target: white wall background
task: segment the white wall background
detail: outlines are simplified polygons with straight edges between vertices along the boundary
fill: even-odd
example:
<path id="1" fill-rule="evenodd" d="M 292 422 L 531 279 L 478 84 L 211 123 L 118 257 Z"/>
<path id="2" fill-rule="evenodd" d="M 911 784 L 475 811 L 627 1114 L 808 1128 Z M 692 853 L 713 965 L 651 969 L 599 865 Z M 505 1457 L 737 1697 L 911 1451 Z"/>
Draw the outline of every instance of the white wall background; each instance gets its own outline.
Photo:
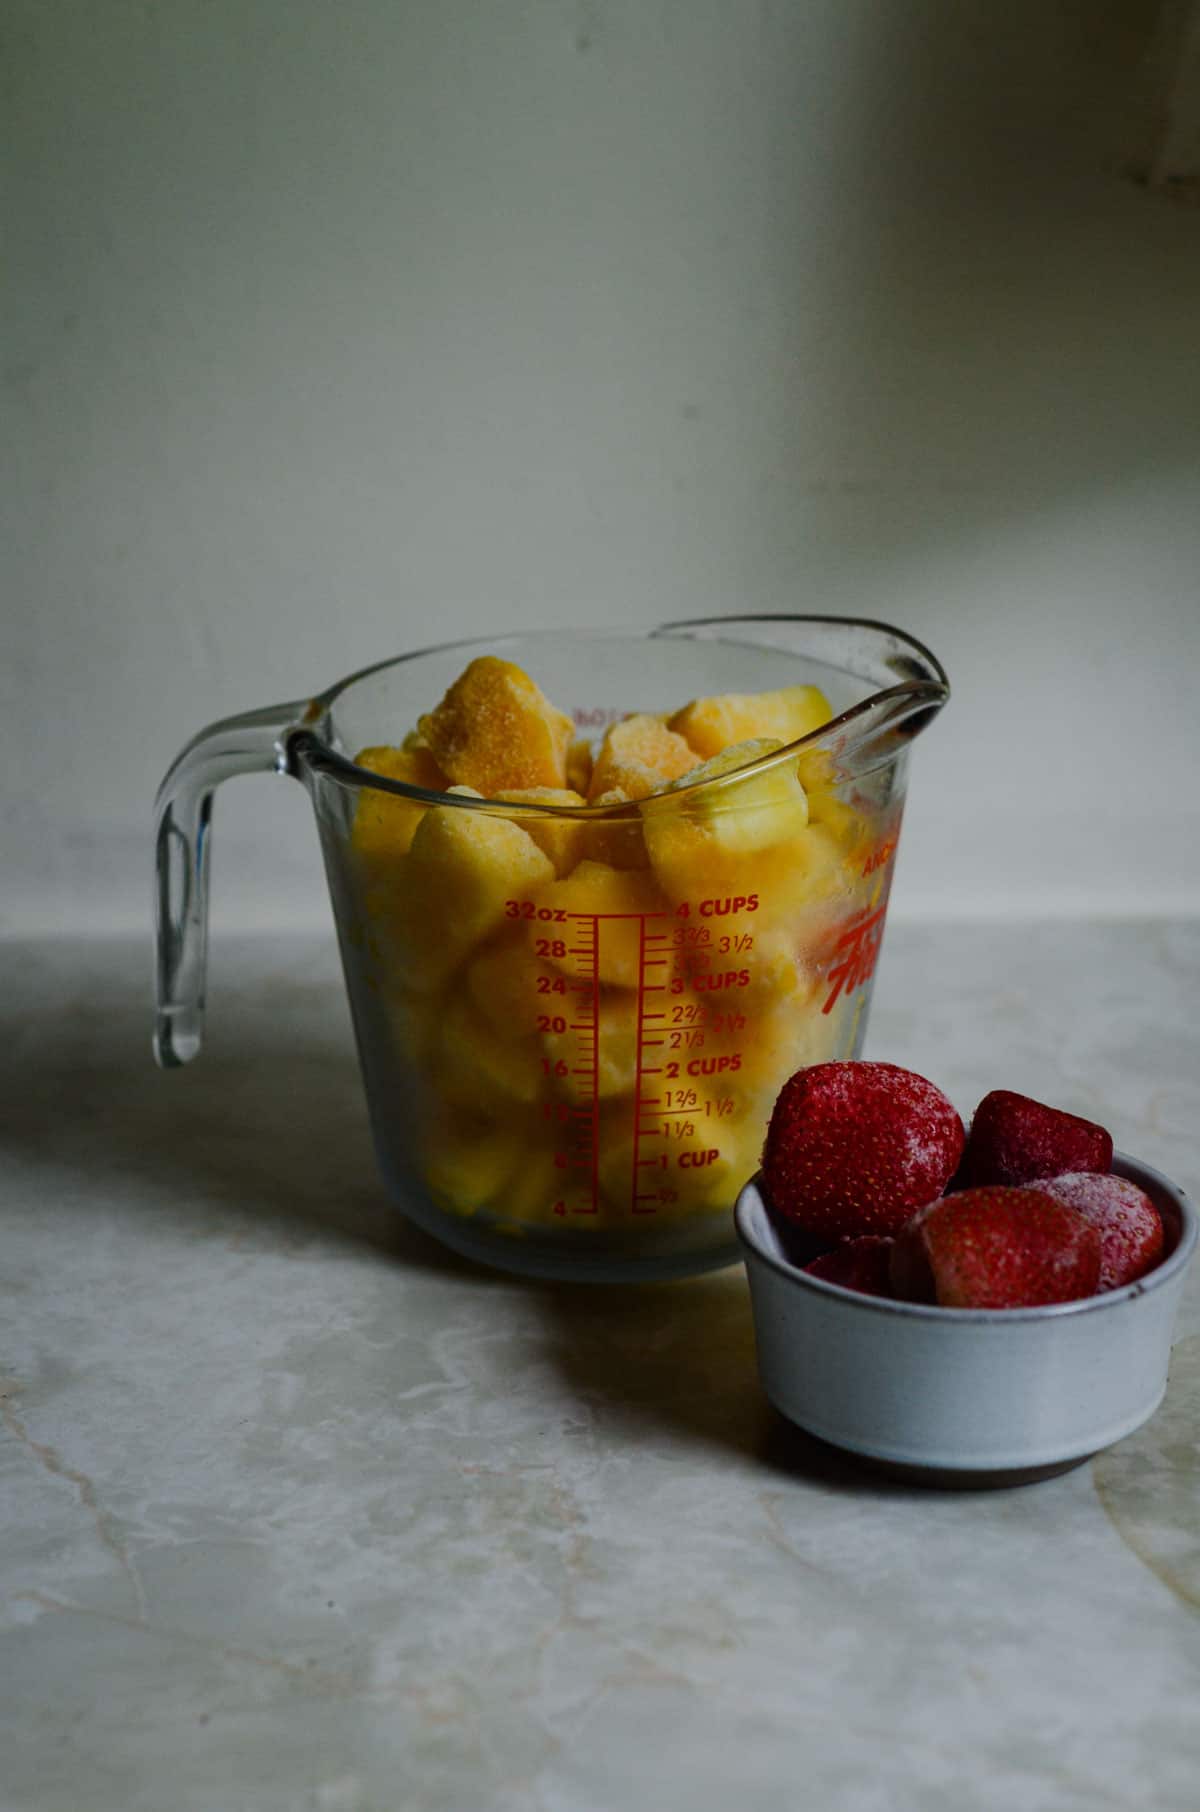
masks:
<path id="1" fill-rule="evenodd" d="M 1142 0 L 387 0 L 7 0 L 4 55 L 11 180 L 4 339 L 5 557 L 0 712 L 0 925 L 106 926 L 145 918 L 151 793 L 178 744 L 213 716 L 316 689 L 346 670 L 429 641 L 502 627 L 790 608 L 885 616 L 928 640 L 949 667 L 957 696 L 919 751 L 894 909 L 914 914 L 1200 909 L 1200 214 L 1141 193 L 1117 176 L 1138 58 L 1154 18 Z M 300 789 L 263 778 L 229 786 L 218 809 L 217 924 L 323 914 L 315 840 Z"/>

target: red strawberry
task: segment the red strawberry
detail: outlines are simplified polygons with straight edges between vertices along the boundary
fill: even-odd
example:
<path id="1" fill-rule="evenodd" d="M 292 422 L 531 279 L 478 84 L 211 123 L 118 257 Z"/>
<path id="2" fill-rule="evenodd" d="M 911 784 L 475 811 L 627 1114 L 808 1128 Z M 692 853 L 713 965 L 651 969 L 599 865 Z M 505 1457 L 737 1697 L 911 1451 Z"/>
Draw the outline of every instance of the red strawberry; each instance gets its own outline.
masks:
<path id="1" fill-rule="evenodd" d="M 799 1071 L 782 1088 L 769 1123 L 762 1165 L 767 1194 L 775 1211 L 808 1231 L 828 1238 L 894 1233 L 922 1206 L 939 1194 L 958 1163 L 964 1140 L 963 1124 L 949 1100 L 927 1079 L 891 1064 L 870 1062 L 830 1062 Z"/>
<path id="2" fill-rule="evenodd" d="M 1099 1125 L 1007 1090 L 996 1090 L 984 1097 L 974 1116 L 957 1185 L 963 1187 L 999 1185 L 1016 1186 L 1069 1172 L 1089 1171 L 1109 1172 L 1114 1148 L 1110 1134 Z"/>
<path id="3" fill-rule="evenodd" d="M 1062 1175 L 1038 1185 L 1040 1189 L 1075 1209 L 1098 1230 L 1101 1241 L 1100 1291 L 1112 1289 L 1132 1282 L 1159 1263 L 1164 1251 L 1164 1229 L 1159 1213 L 1148 1196 L 1128 1180 L 1115 1175 L 1085 1172 Z"/>
<path id="4" fill-rule="evenodd" d="M 1060 1302 L 1093 1294 L 1100 1275 L 1101 1236 L 1095 1227 L 1080 1214 L 1039 1188 L 984 1187 L 965 1190 L 934 1202 L 915 1216 L 894 1242 L 889 1275 L 897 1297 L 934 1302 L 946 1307 L 1001 1309 Z"/>
<path id="5" fill-rule="evenodd" d="M 807 1273 L 852 1290 L 879 1296 L 890 1296 L 889 1259 L 893 1241 L 889 1238 L 872 1235 L 865 1235 L 848 1241 L 819 1256 L 804 1267 Z"/>

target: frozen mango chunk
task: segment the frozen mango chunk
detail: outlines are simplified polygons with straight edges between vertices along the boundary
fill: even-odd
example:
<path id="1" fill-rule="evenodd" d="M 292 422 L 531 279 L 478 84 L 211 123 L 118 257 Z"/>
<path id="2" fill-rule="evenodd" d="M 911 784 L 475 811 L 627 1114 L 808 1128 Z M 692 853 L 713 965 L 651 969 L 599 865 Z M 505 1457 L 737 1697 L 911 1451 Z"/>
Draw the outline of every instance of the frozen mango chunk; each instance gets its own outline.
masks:
<path id="1" fill-rule="evenodd" d="M 631 1115 L 621 1127 L 611 1126 L 600 1151 L 599 1178 L 611 1218 L 620 1219 L 631 1214 L 636 1193 L 640 1223 L 647 1231 L 658 1221 L 685 1219 L 692 1213 L 728 1210 L 758 1166 L 765 1126 L 734 1109 L 719 1112 L 724 1096 L 719 1089 L 691 1088 L 686 1114 L 667 1112 L 658 1117 L 646 1109 L 635 1140 Z"/>
<path id="2" fill-rule="evenodd" d="M 683 949 L 684 992 L 689 996 L 710 998 L 722 990 L 715 984 L 732 971 L 738 972 L 737 1006 L 756 1010 L 763 1001 L 793 1003 L 809 985 L 792 912 L 776 915 L 764 891 L 717 898 L 701 903 L 713 912 L 699 932 L 700 941 Z M 770 873 L 755 878 L 764 889 L 769 883 Z M 708 976 L 716 978 L 710 990 L 705 984 Z"/>
<path id="3" fill-rule="evenodd" d="M 465 988 L 476 1009 L 498 1032 L 511 1037 L 535 1032 L 538 1013 L 547 1010 L 548 1002 L 561 998 L 552 992 L 556 984 L 566 985 L 563 975 L 536 956 L 527 928 L 522 924 L 499 940 L 490 942 L 470 959 L 462 975 Z"/>
<path id="4" fill-rule="evenodd" d="M 807 797 L 790 760 L 739 781 L 726 778 L 779 748 L 775 741 L 764 739 L 740 744 L 701 764 L 642 807 L 644 830 L 652 867 L 671 900 L 679 900 L 703 893 L 750 891 L 757 879 L 756 859 L 767 850 L 794 846 L 808 825 Z M 725 785 L 705 786 L 704 782 L 725 780 Z"/>
<path id="5" fill-rule="evenodd" d="M 482 1014 L 463 990 L 453 989 L 440 1018 L 438 1041 L 430 1059 L 436 1088 L 443 1098 L 470 1108 L 506 1102 L 533 1103 L 540 1093 L 542 1082 L 541 1047 L 534 1033 L 523 1036 L 519 1021 L 506 1036 Z"/>
<path id="6" fill-rule="evenodd" d="M 675 734 L 654 716 L 638 713 L 611 725 L 605 734 L 592 774 L 589 796 L 593 801 L 614 789 L 620 789 L 628 799 L 644 799 L 697 766 L 697 757 L 684 738 Z"/>
<path id="7" fill-rule="evenodd" d="M 563 788 L 566 783 L 566 753 L 574 731 L 571 719 L 551 705 L 534 681 L 516 665 L 490 655 L 473 659 L 433 712 L 420 718 L 418 728 L 440 766 L 453 782 L 474 788 L 488 798 L 504 790 L 537 787 Z"/>
<path id="8" fill-rule="evenodd" d="M 602 985 L 626 988 L 637 987 L 643 944 L 642 920 L 650 914 L 649 929 L 653 930 L 655 916 L 665 916 L 666 904 L 649 871 L 616 869 L 586 858 L 565 878 L 542 888 L 537 895 L 538 906 L 566 915 L 562 921 L 571 935 L 562 934 L 555 941 L 563 946 L 563 954 L 552 954 L 552 960 L 570 976 L 581 972 L 581 965 L 594 963 Z M 599 915 L 595 920 L 596 952 L 581 956 L 580 949 L 593 935 L 592 923 L 574 915 Z"/>
<path id="9" fill-rule="evenodd" d="M 438 1204 L 462 1215 L 471 1215 L 493 1202 L 521 1162 L 525 1130 L 512 1123 L 462 1113 L 441 1115 L 425 1128 L 422 1141 L 421 1162 L 426 1183 Z"/>
<path id="10" fill-rule="evenodd" d="M 541 1145 L 528 1142 L 521 1158 L 492 1202 L 492 1210 L 500 1219 L 497 1231 L 519 1235 L 529 1228 L 555 1226 L 576 1232 L 582 1221 L 595 1217 L 577 1216 L 572 1212 L 579 1195 L 571 1187 L 568 1173 L 557 1165 L 549 1131 L 543 1131 Z"/>
<path id="11" fill-rule="evenodd" d="M 739 1103 L 739 1112 L 756 1104 L 761 1108 L 763 1133 L 777 1093 L 784 1083 L 797 1069 L 838 1056 L 835 1031 L 820 1014 L 820 998 L 815 985 L 809 982 L 802 995 L 774 1004 L 762 998 L 747 1004 L 746 1027 L 739 1029 L 732 1019 L 723 1035 L 714 1029 L 708 1033 L 704 1055 L 719 1078 L 709 1086 L 732 1094 Z M 720 1068 L 723 1058 L 727 1066 L 723 1072 Z"/>
<path id="12" fill-rule="evenodd" d="M 571 1032 L 566 1038 L 551 1032 L 543 1035 L 544 1052 L 552 1061 L 566 1058 L 568 1073 L 555 1082 L 560 1093 L 577 1102 L 590 1102 L 594 1096 L 603 1099 L 631 1092 L 637 1079 L 639 1035 L 636 992 L 601 991 L 597 1004 L 583 991 L 575 993 L 570 1018 Z M 600 1008 L 595 1018 L 595 1039 L 590 1031 L 596 1004 Z"/>
<path id="13" fill-rule="evenodd" d="M 798 773 L 808 795 L 810 821 L 826 826 L 848 850 L 864 846 L 871 835 L 867 815 L 844 796 L 847 790 L 845 783 L 839 781 L 838 770 L 831 756 L 823 749 L 805 751 L 798 759 Z"/>
<path id="14" fill-rule="evenodd" d="M 424 803 L 365 786 L 360 788 L 351 835 L 352 847 L 368 866 L 374 867 L 408 851 L 416 828 L 428 807 Z M 356 765 L 384 777 L 433 792 L 444 792 L 450 783 L 428 749 L 375 746 L 362 749 L 355 758 Z"/>
<path id="15" fill-rule="evenodd" d="M 557 874 L 562 876 L 573 868 L 582 855 L 587 828 L 586 821 L 576 820 L 567 815 L 558 816 L 546 811 L 530 813 L 520 819 L 521 825 L 552 861 Z M 544 787 L 504 790 L 496 797 L 506 803 L 564 808 L 566 812 L 585 806 L 585 799 L 573 789 Z"/>
<path id="16" fill-rule="evenodd" d="M 823 693 L 816 686 L 800 685 L 754 694 L 727 694 L 693 700 L 670 718 L 669 729 L 685 739 L 698 756 L 708 759 L 733 745 L 754 739 L 771 738 L 783 746 L 809 734 L 831 719 L 832 710 Z"/>
<path id="17" fill-rule="evenodd" d="M 640 814 L 622 814 L 618 812 L 610 817 L 599 817 L 588 824 L 582 853 L 588 858 L 621 869 L 647 868 L 648 861 Z M 622 788 L 612 788 L 590 802 L 598 807 L 616 807 L 633 803 Z"/>
<path id="18" fill-rule="evenodd" d="M 398 931 L 406 985 L 411 989 L 432 990 L 438 987 L 479 943 L 503 921 L 507 900 L 527 895 L 554 879 L 553 863 L 522 827 L 499 815 L 448 805 L 431 808 L 419 822 L 410 847 L 404 884 L 397 897 Z"/>
<path id="19" fill-rule="evenodd" d="M 578 738 L 569 743 L 565 761 L 567 786 L 586 798 L 589 794 L 594 762 L 591 744 L 587 738 Z"/>
<path id="20" fill-rule="evenodd" d="M 791 838 L 760 851 L 745 863 L 731 865 L 729 871 L 755 890 L 760 902 L 760 929 L 765 933 L 768 927 L 784 930 L 806 947 L 811 944 L 815 928 L 833 908 L 832 903 L 848 899 L 856 876 L 853 863 L 848 864 L 840 840 L 825 826 L 810 823 Z"/>

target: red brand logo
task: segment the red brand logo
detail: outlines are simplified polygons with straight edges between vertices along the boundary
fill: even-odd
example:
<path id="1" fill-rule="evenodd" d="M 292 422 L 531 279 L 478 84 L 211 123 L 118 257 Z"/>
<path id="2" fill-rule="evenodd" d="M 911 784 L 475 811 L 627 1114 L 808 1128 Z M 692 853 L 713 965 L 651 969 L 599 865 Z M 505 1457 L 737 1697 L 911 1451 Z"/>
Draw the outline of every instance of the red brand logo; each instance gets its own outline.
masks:
<path id="1" fill-rule="evenodd" d="M 823 1014 L 829 1014 L 842 994 L 849 995 L 869 981 L 874 973 L 881 945 L 886 902 L 867 916 L 852 921 L 842 929 L 833 946 L 834 961 L 827 972 L 831 987 L 822 1009 Z"/>

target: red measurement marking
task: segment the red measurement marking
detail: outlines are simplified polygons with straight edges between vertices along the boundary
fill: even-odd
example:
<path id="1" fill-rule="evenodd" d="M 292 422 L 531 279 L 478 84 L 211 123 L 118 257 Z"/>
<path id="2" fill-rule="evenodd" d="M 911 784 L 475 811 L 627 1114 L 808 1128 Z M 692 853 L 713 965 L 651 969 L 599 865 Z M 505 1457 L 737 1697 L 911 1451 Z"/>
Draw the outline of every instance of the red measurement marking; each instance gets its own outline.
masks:
<path id="1" fill-rule="evenodd" d="M 663 917 L 667 916 L 665 912 L 646 914 L 632 912 L 628 913 L 596 913 L 568 912 L 565 917 L 572 918 L 586 918 L 598 921 L 617 920 L 628 920 L 637 919 L 643 921 L 643 931 L 646 917 Z"/>
<path id="2" fill-rule="evenodd" d="M 637 1075 L 636 1079 L 631 1179 L 631 1214 L 650 1211 L 640 1207 L 641 1198 L 638 1193 L 638 1171 L 641 1165 L 640 1148 L 642 1133 L 641 1119 L 642 1115 L 640 1091 L 643 1079 L 642 1060 L 642 1041 L 644 1028 L 646 943 L 647 939 L 646 923 L 644 918 L 639 920 L 637 1007 L 636 1016 L 636 1055 Z"/>
<path id="3" fill-rule="evenodd" d="M 593 920 L 592 1005 L 592 1045 L 593 1083 L 591 1110 L 591 1212 L 599 1212 L 598 1164 L 600 1135 L 599 1114 L 599 1029 L 600 1007 L 599 956 L 599 923 Z"/>

